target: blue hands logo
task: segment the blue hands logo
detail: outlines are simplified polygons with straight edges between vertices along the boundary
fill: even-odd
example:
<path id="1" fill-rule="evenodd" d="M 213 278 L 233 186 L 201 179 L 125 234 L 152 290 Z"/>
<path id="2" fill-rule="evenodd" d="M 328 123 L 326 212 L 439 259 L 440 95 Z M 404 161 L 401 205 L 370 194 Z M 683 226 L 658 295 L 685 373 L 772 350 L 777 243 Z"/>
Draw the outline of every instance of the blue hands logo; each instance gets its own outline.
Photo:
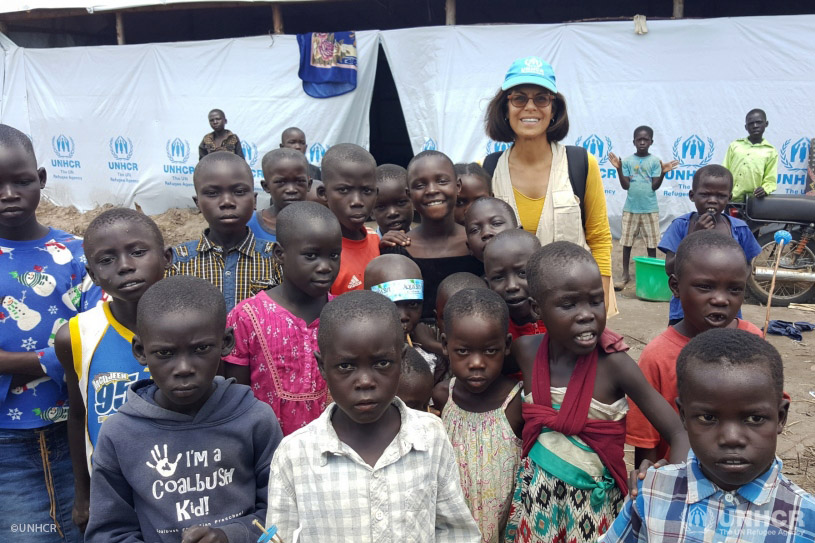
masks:
<path id="1" fill-rule="evenodd" d="M 242 150 L 245 160 L 248 162 L 250 166 L 255 166 L 258 159 L 258 154 L 256 145 L 254 143 L 244 140 L 241 143 Z"/>
<path id="2" fill-rule="evenodd" d="M 75 151 L 75 147 L 73 139 L 62 134 L 52 138 L 52 148 L 56 155 L 61 158 L 72 158 Z"/>
<path id="3" fill-rule="evenodd" d="M 673 159 L 680 161 L 680 167 L 701 167 L 710 163 L 714 153 L 715 146 L 712 138 L 706 138 L 706 141 L 696 134 L 693 134 L 683 140 L 682 137 L 676 139 L 673 146 Z"/>
<path id="4" fill-rule="evenodd" d="M 437 150 L 437 145 L 435 141 L 431 138 L 425 138 L 425 141 L 422 148 L 422 151 L 433 150 Z"/>
<path id="5" fill-rule="evenodd" d="M 327 148 L 320 143 L 316 142 L 310 146 L 309 151 L 309 162 L 313 164 L 318 165 L 321 163 L 322 159 L 326 152 Z"/>
<path id="6" fill-rule="evenodd" d="M 179 137 L 171 140 L 167 140 L 166 151 L 168 158 L 172 163 L 180 164 L 185 163 L 188 161 L 190 154 L 190 146 L 187 140 L 181 140 Z"/>
<path id="7" fill-rule="evenodd" d="M 486 145 L 486 154 L 488 155 L 495 152 L 502 152 L 508 149 L 512 146 L 512 142 L 498 142 L 490 139 Z"/>
<path id="8" fill-rule="evenodd" d="M 131 159 L 133 152 L 133 145 L 131 139 L 119 136 L 118 137 L 110 139 L 109 145 L 112 156 L 117 160 L 125 161 Z"/>
<path id="9" fill-rule="evenodd" d="M 807 138 L 803 137 L 792 143 L 791 139 L 786 140 L 782 146 L 779 155 L 780 160 L 784 166 L 791 171 L 806 171 L 807 167 L 806 163 L 810 150 L 810 143 Z"/>
<path id="10" fill-rule="evenodd" d="M 609 137 L 601 137 L 595 134 L 592 134 L 584 139 L 579 136 L 575 142 L 575 146 L 581 146 L 594 156 L 598 159 L 598 165 L 605 165 L 608 161 L 608 154 L 612 149 L 612 143 Z"/>

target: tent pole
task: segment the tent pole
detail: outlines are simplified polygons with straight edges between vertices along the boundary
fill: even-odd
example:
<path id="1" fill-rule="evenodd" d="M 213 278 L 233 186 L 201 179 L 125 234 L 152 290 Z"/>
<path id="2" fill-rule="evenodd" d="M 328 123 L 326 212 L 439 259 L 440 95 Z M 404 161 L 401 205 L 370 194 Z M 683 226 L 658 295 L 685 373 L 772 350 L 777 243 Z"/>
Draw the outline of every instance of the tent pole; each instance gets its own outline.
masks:
<path id="1" fill-rule="evenodd" d="M 456 25 L 456 0 L 446 0 L 445 5 L 446 20 L 445 23 L 447 25 Z"/>
<path id="2" fill-rule="evenodd" d="M 282 13 L 281 7 L 279 3 L 272 3 L 273 25 L 273 34 L 282 34 L 284 33 Z"/>
<path id="3" fill-rule="evenodd" d="M 684 18 L 684 0 L 673 0 L 673 18 Z"/>
<path id="4" fill-rule="evenodd" d="M 115 12 L 115 22 L 117 42 L 118 45 L 125 45 L 125 36 L 124 29 L 123 16 L 122 12 Z"/>

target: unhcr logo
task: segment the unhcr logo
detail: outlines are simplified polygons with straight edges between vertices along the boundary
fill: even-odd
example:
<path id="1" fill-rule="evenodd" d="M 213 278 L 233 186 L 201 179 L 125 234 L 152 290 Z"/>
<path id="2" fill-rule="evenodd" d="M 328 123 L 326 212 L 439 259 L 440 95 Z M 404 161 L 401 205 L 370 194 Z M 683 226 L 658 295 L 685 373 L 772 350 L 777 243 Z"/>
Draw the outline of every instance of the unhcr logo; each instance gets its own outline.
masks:
<path id="1" fill-rule="evenodd" d="M 713 140 L 709 137 L 704 140 L 698 135 L 694 134 L 684 139 L 681 137 L 676 139 L 673 146 L 673 158 L 680 162 L 680 167 L 697 169 L 710 163 L 714 153 L 715 148 Z"/>
<path id="2" fill-rule="evenodd" d="M 422 147 L 422 151 L 424 151 L 433 150 L 433 151 L 437 150 L 437 145 L 435 141 L 431 138 L 425 138 L 425 141 Z"/>
<path id="3" fill-rule="evenodd" d="M 138 171 L 138 163 L 130 161 L 134 151 L 134 147 L 131 140 L 122 136 L 118 136 L 109 140 L 109 146 L 112 157 L 116 160 L 107 162 L 110 170 L 123 171 Z M 117 182 L 127 178 L 127 182 L 135 182 L 135 180 L 127 174 L 120 178 L 116 178 Z"/>
<path id="4" fill-rule="evenodd" d="M 486 154 L 488 155 L 497 152 L 504 152 L 512 146 L 512 142 L 498 142 L 490 139 L 486 145 Z"/>
<path id="5" fill-rule="evenodd" d="M 52 138 L 52 149 L 59 158 L 69 159 L 73 157 L 75 151 L 75 147 L 73 139 L 62 134 L 59 135 Z"/>
<path id="6" fill-rule="evenodd" d="M 129 138 L 125 138 L 119 135 L 118 137 L 110 139 L 109 145 L 112 156 L 117 160 L 123 161 L 128 160 L 132 157 L 133 151 L 133 146 L 132 142 Z"/>
<path id="7" fill-rule="evenodd" d="M 807 171 L 806 161 L 810 151 L 810 143 L 807 138 L 803 137 L 793 143 L 791 139 L 786 140 L 782 146 L 779 156 L 780 160 L 785 168 L 790 171 Z"/>
<path id="8" fill-rule="evenodd" d="M 245 140 L 241 142 L 241 146 L 244 156 L 245 160 L 249 163 L 250 166 L 254 167 L 258 159 L 258 154 L 256 145 L 253 143 Z"/>
<path id="9" fill-rule="evenodd" d="M 190 154 L 190 146 L 187 140 L 181 140 L 179 137 L 171 140 L 167 139 L 166 150 L 167 156 L 170 162 L 177 164 L 183 164 L 188 161 Z"/>
<path id="10" fill-rule="evenodd" d="M 177 138 L 167 140 L 166 147 L 166 154 L 171 164 L 164 164 L 163 169 L 165 173 L 174 174 L 191 175 L 194 171 L 194 167 L 186 165 L 190 155 L 191 147 L 188 141 Z M 188 180 L 185 178 L 177 178 L 178 182 Z"/>
<path id="11" fill-rule="evenodd" d="M 608 162 L 608 154 L 613 148 L 611 140 L 606 136 L 602 138 L 594 133 L 584 139 L 579 136 L 575 142 L 575 146 L 581 146 L 598 159 L 598 165 L 602 166 Z"/>
<path id="12" fill-rule="evenodd" d="M 309 157 L 308 159 L 311 164 L 318 165 L 320 164 L 326 152 L 327 148 L 320 143 L 316 142 L 310 146 L 309 151 Z"/>

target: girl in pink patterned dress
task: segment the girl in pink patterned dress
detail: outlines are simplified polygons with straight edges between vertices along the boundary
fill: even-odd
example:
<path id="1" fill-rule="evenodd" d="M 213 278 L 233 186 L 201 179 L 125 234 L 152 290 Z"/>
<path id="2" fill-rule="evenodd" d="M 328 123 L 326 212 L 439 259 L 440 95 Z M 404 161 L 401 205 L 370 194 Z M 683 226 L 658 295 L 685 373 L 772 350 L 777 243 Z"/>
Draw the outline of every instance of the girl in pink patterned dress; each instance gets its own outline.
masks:
<path id="1" fill-rule="evenodd" d="M 229 314 L 226 325 L 234 328 L 236 343 L 232 352 L 225 359 L 225 375 L 252 387 L 255 397 L 269 404 L 275 412 L 285 435 L 292 433 L 318 417 L 327 405 L 327 386 L 320 374 L 313 352 L 318 350 L 317 337 L 320 310 L 333 297 L 328 292 L 338 273 L 342 243 L 340 225 L 332 213 L 325 207 L 312 202 L 296 202 L 280 211 L 277 221 L 277 241 L 273 251 L 283 270 L 283 280 L 281 284 L 242 301 Z"/>

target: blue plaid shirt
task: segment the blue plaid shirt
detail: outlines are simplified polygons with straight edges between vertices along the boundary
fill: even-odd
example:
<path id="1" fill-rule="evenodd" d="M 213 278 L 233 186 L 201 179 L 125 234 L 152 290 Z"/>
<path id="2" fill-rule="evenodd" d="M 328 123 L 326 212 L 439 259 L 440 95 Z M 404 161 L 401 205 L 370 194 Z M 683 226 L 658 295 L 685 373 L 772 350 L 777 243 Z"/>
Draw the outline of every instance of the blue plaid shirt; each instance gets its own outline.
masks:
<path id="1" fill-rule="evenodd" d="M 782 462 L 778 457 L 768 471 L 735 491 L 725 492 L 705 477 L 697 459 L 691 450 L 686 463 L 649 471 L 644 480 L 639 483 L 639 494 L 634 501 L 628 500 L 608 531 L 599 541 L 603 543 L 653 541 L 699 543 L 732 543 L 771 542 L 799 543 L 815 541 L 815 498 L 782 475 Z"/>

